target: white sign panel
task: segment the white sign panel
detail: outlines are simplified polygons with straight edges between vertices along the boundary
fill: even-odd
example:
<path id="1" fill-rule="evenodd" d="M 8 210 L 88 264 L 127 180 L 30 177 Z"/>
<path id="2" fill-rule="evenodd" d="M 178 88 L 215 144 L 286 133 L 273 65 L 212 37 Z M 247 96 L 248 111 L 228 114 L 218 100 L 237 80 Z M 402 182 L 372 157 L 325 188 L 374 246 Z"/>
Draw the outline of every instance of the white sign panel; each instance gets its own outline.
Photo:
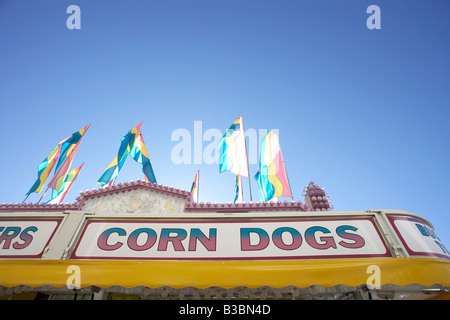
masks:
<path id="1" fill-rule="evenodd" d="M 0 258 L 40 258 L 42 255 L 45 248 L 50 241 L 53 235 L 61 221 L 61 219 L 57 220 L 27 220 L 23 219 L 19 220 L 6 220 L 0 219 Z"/>
<path id="2" fill-rule="evenodd" d="M 389 217 L 390 221 L 404 245 L 410 255 L 415 256 L 431 256 L 450 259 L 450 253 L 430 226 L 422 221 L 414 218 L 400 217 Z"/>
<path id="3" fill-rule="evenodd" d="M 186 220 L 182 221 L 166 220 L 89 220 L 72 254 L 72 259 L 176 259 L 199 260 L 279 259 L 337 258 L 358 257 L 391 256 L 375 225 L 371 218 L 360 218 L 358 219 L 346 219 L 246 220 Z"/>

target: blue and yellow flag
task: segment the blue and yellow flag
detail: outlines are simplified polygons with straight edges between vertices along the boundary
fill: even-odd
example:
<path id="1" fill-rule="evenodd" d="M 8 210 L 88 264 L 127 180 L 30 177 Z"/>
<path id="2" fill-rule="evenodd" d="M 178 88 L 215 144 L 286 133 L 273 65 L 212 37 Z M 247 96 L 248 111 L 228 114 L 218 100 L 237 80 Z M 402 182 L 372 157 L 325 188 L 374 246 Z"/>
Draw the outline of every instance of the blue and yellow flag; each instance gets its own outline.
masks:
<path id="1" fill-rule="evenodd" d="M 156 179 L 153 171 L 151 162 L 144 143 L 143 138 L 141 133 L 139 133 L 130 151 L 130 156 L 138 163 L 142 165 L 142 170 L 144 174 L 145 180 L 148 182 L 156 183 Z"/>
<path id="2" fill-rule="evenodd" d="M 145 180 L 153 183 L 157 183 L 154 175 L 152 167 L 140 130 L 142 122 L 140 124 L 128 132 L 122 139 L 120 147 L 117 155 L 96 183 L 100 184 L 102 187 L 113 181 L 117 177 L 128 155 L 128 154 L 137 162 L 143 166 L 142 170 L 144 171 Z"/>

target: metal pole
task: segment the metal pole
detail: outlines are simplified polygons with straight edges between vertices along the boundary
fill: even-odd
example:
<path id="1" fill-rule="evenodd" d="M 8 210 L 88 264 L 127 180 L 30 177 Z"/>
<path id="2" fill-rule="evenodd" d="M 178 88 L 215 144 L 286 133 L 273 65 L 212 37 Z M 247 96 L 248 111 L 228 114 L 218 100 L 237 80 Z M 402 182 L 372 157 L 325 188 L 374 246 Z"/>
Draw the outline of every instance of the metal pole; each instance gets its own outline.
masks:
<path id="1" fill-rule="evenodd" d="M 196 201 L 198 204 L 199 200 L 199 171 L 198 169 L 197 184 L 197 197 Z"/>
<path id="2" fill-rule="evenodd" d="M 266 195 L 264 191 L 264 187 L 263 189 L 262 185 L 263 184 L 259 185 L 260 190 L 262 191 L 263 197 L 263 202 L 267 202 L 267 201 L 271 199 L 269 199 L 266 201 Z M 262 147 L 260 149 L 259 169 L 258 173 L 259 172 L 260 180 L 260 182 L 262 178 L 261 177 L 261 153 Z M 267 138 L 267 133 L 266 136 Z M 261 145 L 262 146 L 262 142 Z"/>
<path id="3" fill-rule="evenodd" d="M 22 202 L 23 205 L 27 199 L 28 198 L 30 194 L 28 194 Z"/>
<path id="4" fill-rule="evenodd" d="M 47 188 L 38 201 L 37 204 L 39 204 L 41 200 L 42 200 L 49 188 L 48 186 Z"/>

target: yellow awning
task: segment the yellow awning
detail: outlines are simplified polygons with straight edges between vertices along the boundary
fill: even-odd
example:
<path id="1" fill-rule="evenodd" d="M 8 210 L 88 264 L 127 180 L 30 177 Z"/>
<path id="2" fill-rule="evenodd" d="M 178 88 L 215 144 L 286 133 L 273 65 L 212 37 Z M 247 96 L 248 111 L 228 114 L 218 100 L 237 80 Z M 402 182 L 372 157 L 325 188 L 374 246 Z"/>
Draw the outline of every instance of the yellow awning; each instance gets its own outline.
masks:
<path id="1" fill-rule="evenodd" d="M 404 286 L 414 283 L 425 286 L 436 284 L 450 287 L 450 260 L 431 258 L 368 258 L 362 259 L 298 260 L 256 261 L 156 261 L 88 260 L 0 260 L 0 286 L 11 287 L 22 285 L 33 287 L 48 285 L 56 287 L 65 287 L 69 276 L 68 267 L 74 265 L 79 267 L 81 287 L 95 286 L 105 288 L 117 285 L 130 288 L 140 286 L 155 288 L 166 286 L 181 288 L 192 286 L 198 288 L 217 286 L 224 288 L 233 288 L 239 286 L 254 288 L 265 286 L 280 288 L 291 285 L 301 288 L 316 285 L 327 287 L 342 285 L 353 287 L 365 284 L 371 274 L 366 272 L 369 266 L 374 265 L 380 267 L 381 285 L 389 284 Z"/>

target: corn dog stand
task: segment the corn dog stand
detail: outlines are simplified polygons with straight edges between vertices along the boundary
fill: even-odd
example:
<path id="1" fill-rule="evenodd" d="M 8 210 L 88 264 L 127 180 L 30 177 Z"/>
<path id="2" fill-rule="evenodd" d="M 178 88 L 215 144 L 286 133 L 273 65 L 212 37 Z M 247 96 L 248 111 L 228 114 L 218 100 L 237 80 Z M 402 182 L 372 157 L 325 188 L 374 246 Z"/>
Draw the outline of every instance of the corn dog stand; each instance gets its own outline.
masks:
<path id="1" fill-rule="evenodd" d="M 327 202 L 318 200 L 322 191 L 313 184 L 308 188 L 305 202 L 224 203 L 193 203 L 190 192 L 137 180 L 107 188 L 82 192 L 74 203 L 57 205 L 41 204 L 0 204 L 0 299 L 281 299 L 449 299 L 450 279 L 450 254 L 435 232 L 432 224 L 424 218 L 413 213 L 397 210 L 331 211 Z"/>

